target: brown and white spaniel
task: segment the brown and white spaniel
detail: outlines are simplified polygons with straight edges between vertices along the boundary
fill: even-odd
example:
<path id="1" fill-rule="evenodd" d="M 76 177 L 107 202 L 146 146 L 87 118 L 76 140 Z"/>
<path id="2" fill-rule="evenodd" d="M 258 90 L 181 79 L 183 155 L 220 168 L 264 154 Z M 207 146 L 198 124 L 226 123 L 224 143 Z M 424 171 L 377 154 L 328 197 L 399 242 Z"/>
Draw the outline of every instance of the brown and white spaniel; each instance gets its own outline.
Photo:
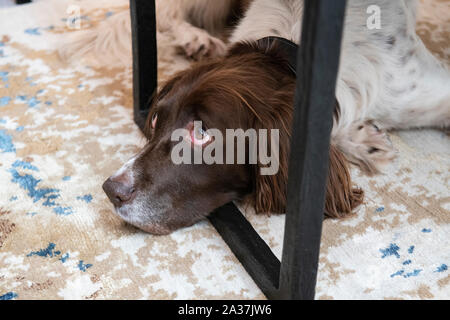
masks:
<path id="1" fill-rule="evenodd" d="M 119 215 L 126 221 L 150 233 L 166 234 L 199 221 L 219 206 L 234 200 L 250 201 L 259 213 L 283 213 L 286 205 L 286 186 L 295 78 L 281 47 L 257 40 L 269 36 L 276 36 L 299 43 L 304 2 L 300 0 L 283 0 L 223 1 L 216 8 L 216 1 L 199 0 L 157 1 L 159 18 L 158 28 L 171 31 L 187 55 L 197 59 L 208 57 L 177 74 L 164 85 L 154 100 L 147 124 L 148 142 L 144 149 L 105 182 L 104 189 Z M 336 92 L 336 109 L 330 149 L 330 164 L 326 198 L 325 216 L 340 217 L 351 212 L 362 202 L 364 192 L 352 185 L 347 162 L 355 163 L 368 173 L 375 173 L 393 158 L 395 153 L 385 131 L 394 128 L 445 126 L 450 125 L 450 71 L 428 51 L 415 32 L 415 19 L 416 1 L 398 0 L 348 0 L 340 68 Z M 184 128 L 192 148 L 205 148 L 211 140 L 206 130 L 214 128 L 223 133 L 230 129 L 279 130 L 279 169 L 275 175 L 262 175 L 260 158 L 256 163 L 232 164 L 175 164 L 172 158 L 172 151 L 179 142 L 172 140 L 173 131 Z M 222 27 L 236 5 L 246 9 L 232 33 L 227 46 L 212 34 L 218 26 Z M 199 120 L 203 124 L 199 131 L 193 124 Z M 210 28 L 211 34 L 197 27 Z"/>

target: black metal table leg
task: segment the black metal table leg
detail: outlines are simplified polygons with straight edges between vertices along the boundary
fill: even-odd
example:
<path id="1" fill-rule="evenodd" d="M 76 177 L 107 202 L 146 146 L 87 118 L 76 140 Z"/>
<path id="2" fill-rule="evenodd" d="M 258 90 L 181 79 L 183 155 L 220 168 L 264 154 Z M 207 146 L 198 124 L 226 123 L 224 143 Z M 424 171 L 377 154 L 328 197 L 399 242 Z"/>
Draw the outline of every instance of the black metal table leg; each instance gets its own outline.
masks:
<path id="1" fill-rule="evenodd" d="M 156 30 L 155 0 L 130 0 L 131 27 L 132 33 L 133 80 L 134 116 L 134 120 L 141 130 L 144 130 L 145 123 L 149 110 L 150 101 L 157 88 L 157 53 Z"/>
<path id="2" fill-rule="evenodd" d="M 335 95 L 335 87 L 340 55 L 340 48 L 346 0 L 310 0 L 305 2 L 301 49 L 298 53 L 297 82 L 289 172 L 288 201 L 282 259 L 281 265 L 270 249 L 232 202 L 213 212 L 209 219 L 268 299 L 314 299 L 323 215 L 331 129 Z M 154 1 L 144 0 L 130 0 L 133 38 L 133 84 L 135 121 L 142 130 L 148 111 L 148 103 L 156 88 L 157 66 L 156 45 L 155 10 Z"/>
<path id="3" fill-rule="evenodd" d="M 273 253 L 270 248 L 260 237 L 251 225 L 234 204 L 230 203 L 214 211 L 209 218 L 210 221 L 252 278 L 258 286 L 269 299 L 277 297 L 280 268 L 280 261 Z"/>
<path id="4" fill-rule="evenodd" d="M 335 89 L 339 63 L 342 33 L 345 11 L 345 1 L 327 0 L 305 1 L 301 48 L 298 53 L 297 79 L 289 171 L 287 213 L 286 212 L 285 230 L 280 278 L 279 298 L 292 299 L 314 299 L 320 246 L 329 156 L 330 138 L 335 100 Z"/>

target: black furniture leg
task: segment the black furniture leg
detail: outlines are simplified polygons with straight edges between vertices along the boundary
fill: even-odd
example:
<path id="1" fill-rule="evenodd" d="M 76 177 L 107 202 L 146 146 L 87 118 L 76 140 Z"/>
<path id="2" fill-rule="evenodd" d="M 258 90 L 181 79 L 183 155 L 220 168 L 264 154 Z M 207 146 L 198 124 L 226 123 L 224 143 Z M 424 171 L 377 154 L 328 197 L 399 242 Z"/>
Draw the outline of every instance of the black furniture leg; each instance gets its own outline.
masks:
<path id="1" fill-rule="evenodd" d="M 292 299 L 314 299 L 320 246 L 329 156 L 330 137 L 335 100 L 335 88 L 340 56 L 341 40 L 345 11 L 345 0 L 315 0 L 305 2 L 305 6 L 301 44 L 297 59 L 297 79 L 289 171 L 287 211 L 280 278 L 279 298 Z"/>
<path id="2" fill-rule="evenodd" d="M 157 88 L 157 53 L 156 30 L 155 0 L 130 0 L 131 27 L 132 33 L 133 78 L 134 117 L 134 120 L 141 130 L 144 130 L 145 123 L 149 110 L 151 99 Z"/>
<path id="3" fill-rule="evenodd" d="M 318 265 L 328 164 L 329 146 L 335 95 L 335 86 L 339 63 L 341 39 L 343 27 L 346 0 L 306 0 L 305 5 L 301 45 L 298 55 L 297 86 L 296 90 L 288 185 L 288 199 L 282 260 L 281 264 L 259 235 L 232 202 L 216 210 L 208 218 L 268 299 L 314 299 Z M 154 1 L 148 0 L 130 0 L 133 38 L 133 81 L 135 121 L 142 130 L 148 111 L 148 102 L 156 89 L 157 83 L 155 10 Z"/>
<path id="4" fill-rule="evenodd" d="M 343 27 L 346 1 L 342 0 L 305 0 L 305 5 L 301 45 L 298 55 L 297 82 L 290 159 L 287 208 L 281 270 L 276 268 L 279 262 L 261 238 L 235 207 L 227 206 L 219 209 L 211 215 L 210 220 L 247 271 L 269 299 L 314 299 L 320 246 L 328 165 L 330 137 L 335 97 L 335 86 L 339 63 L 341 39 Z"/>
<path id="5" fill-rule="evenodd" d="M 31 0 L 15 0 L 15 3 L 18 4 L 23 4 L 31 2 Z"/>
<path id="6" fill-rule="evenodd" d="M 230 203 L 213 212 L 209 217 L 210 221 L 252 278 L 267 298 L 272 299 L 276 298 L 278 294 L 278 285 L 280 269 L 280 261 L 273 253 L 270 248 L 258 234 L 234 204 Z"/>

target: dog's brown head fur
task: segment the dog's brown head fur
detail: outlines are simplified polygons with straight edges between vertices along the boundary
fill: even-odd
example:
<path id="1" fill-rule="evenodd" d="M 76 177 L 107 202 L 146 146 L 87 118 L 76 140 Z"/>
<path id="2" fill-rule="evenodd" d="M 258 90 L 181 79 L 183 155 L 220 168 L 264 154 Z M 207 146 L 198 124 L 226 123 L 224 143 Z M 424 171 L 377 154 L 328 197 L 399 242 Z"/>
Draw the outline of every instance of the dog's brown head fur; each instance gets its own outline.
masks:
<path id="1" fill-rule="evenodd" d="M 148 145 L 117 174 L 105 183 L 105 190 L 116 207 L 116 211 L 127 221 L 149 232 L 163 234 L 194 223 L 208 215 L 212 210 L 232 200 L 245 199 L 251 202 L 258 213 L 284 213 L 286 206 L 286 191 L 288 176 L 288 164 L 295 83 L 295 77 L 290 71 L 286 61 L 276 46 L 268 47 L 260 43 L 252 44 L 237 44 L 226 57 L 211 61 L 198 63 L 189 69 L 179 73 L 166 83 L 155 98 L 147 124 Z M 174 165 L 169 156 L 175 143 L 170 140 L 170 133 L 179 128 L 191 128 L 194 120 L 202 121 L 206 128 L 216 128 L 225 134 L 226 129 L 267 129 L 269 136 L 272 129 L 279 129 L 279 171 L 274 175 L 261 175 L 260 170 L 263 166 L 260 161 L 255 164 Z M 362 202 L 362 191 L 352 186 L 346 160 L 339 150 L 330 146 L 330 172 L 327 185 L 325 215 L 329 217 L 340 217 L 349 213 Z M 119 201 L 116 197 L 115 189 L 119 189 Z M 122 189 L 123 184 L 127 184 L 128 188 Z"/>

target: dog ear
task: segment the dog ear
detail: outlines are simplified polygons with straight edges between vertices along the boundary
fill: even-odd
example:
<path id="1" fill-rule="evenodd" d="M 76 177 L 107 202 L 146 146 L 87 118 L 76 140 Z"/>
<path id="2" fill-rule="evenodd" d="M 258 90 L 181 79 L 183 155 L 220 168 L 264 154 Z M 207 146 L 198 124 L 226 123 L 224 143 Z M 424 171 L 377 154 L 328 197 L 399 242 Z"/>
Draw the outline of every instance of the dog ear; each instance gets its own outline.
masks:
<path id="1" fill-rule="evenodd" d="M 341 218 L 352 213 L 355 208 L 362 204 L 364 197 L 364 193 L 362 189 L 353 186 L 346 158 L 335 146 L 331 145 L 330 149 L 329 172 L 327 180 L 325 206 L 324 213 L 326 218 Z M 279 172 L 275 175 L 261 175 L 260 170 L 261 166 L 255 166 L 255 176 L 254 195 L 255 209 L 257 213 L 283 213 L 286 209 L 287 183 L 288 176 L 287 171 L 287 159 L 280 153 L 280 167 Z"/>
<path id="2" fill-rule="evenodd" d="M 229 54 L 244 57 L 249 61 L 244 69 L 253 71 L 236 73 L 233 82 L 224 87 L 240 107 L 240 109 L 247 114 L 248 122 L 245 127 L 254 129 L 258 132 L 264 129 L 269 133 L 273 130 L 278 130 L 279 134 L 278 147 L 278 173 L 265 175 L 260 172 L 265 168 L 258 157 L 257 164 L 252 165 L 253 193 L 245 199 L 253 204 L 257 213 L 284 213 L 286 209 L 289 151 L 295 87 L 295 79 L 290 72 L 283 69 L 284 59 L 277 59 L 275 51 L 268 55 L 266 51 L 274 48 L 260 48 L 261 52 L 255 51 L 255 46 L 250 44 L 241 44 L 232 48 Z M 331 145 L 330 150 L 329 174 L 327 182 L 326 192 L 325 217 L 341 217 L 349 213 L 363 201 L 363 191 L 353 187 L 347 165 L 347 161 L 341 152 Z M 335 121 L 340 118 L 340 107 L 336 100 L 336 105 L 334 117 Z M 271 139 L 267 139 L 268 150 L 272 150 Z M 246 85 L 237 85 L 244 82 Z M 272 153 L 270 159 L 274 159 Z"/>
<path id="3" fill-rule="evenodd" d="M 326 189 L 325 212 L 325 216 L 331 218 L 341 218 L 352 213 L 354 209 L 363 203 L 364 193 L 362 189 L 354 187 L 351 178 L 348 166 L 348 162 L 342 152 L 338 150 L 335 146 L 331 145 L 330 147 L 329 170 Z"/>
<path id="4" fill-rule="evenodd" d="M 286 150 L 286 146 L 281 140 L 278 146 L 279 150 L 278 165 L 278 171 L 276 174 L 268 175 L 264 175 L 260 172 L 265 167 L 259 162 L 253 166 L 254 184 L 253 188 L 254 192 L 254 202 L 256 213 L 284 213 L 286 209 L 288 166 L 287 154 Z M 271 150 L 271 142 L 268 141 L 269 145 L 269 150 Z"/>

